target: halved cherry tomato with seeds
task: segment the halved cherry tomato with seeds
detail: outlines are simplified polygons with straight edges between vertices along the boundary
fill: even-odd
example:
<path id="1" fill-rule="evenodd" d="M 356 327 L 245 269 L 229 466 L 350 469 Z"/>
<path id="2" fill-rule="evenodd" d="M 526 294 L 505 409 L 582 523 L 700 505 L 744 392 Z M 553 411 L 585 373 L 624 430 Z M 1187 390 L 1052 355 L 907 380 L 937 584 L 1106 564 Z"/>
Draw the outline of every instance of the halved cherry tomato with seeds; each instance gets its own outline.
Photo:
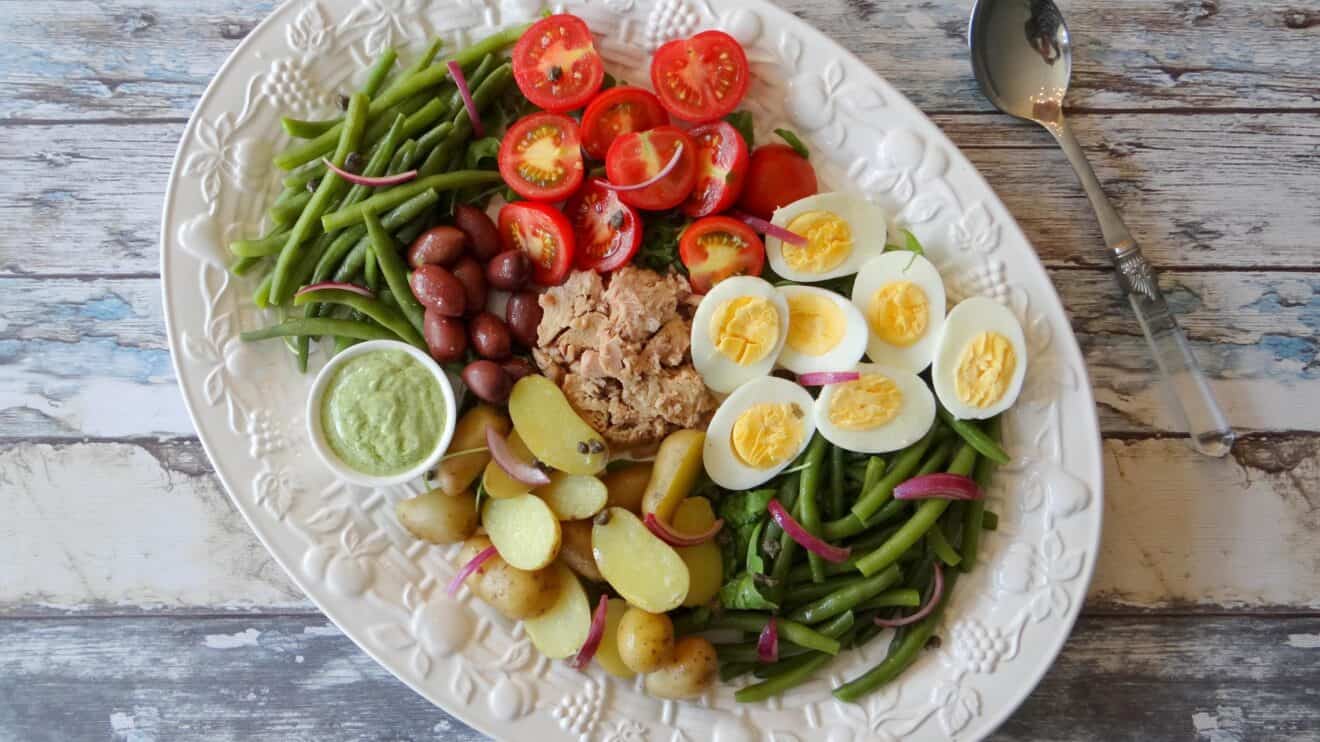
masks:
<path id="1" fill-rule="evenodd" d="M 581 184 L 584 176 L 584 169 L 578 124 L 566 116 L 548 113 L 533 113 L 519 120 L 509 128 L 502 141 L 498 158 L 499 170 L 507 185 L 522 197 L 532 200 L 552 202 L 562 200 L 572 194 Z"/>
<path id="2" fill-rule="evenodd" d="M 676 207 L 686 199 L 695 185 L 697 170 L 697 155 L 695 143 L 687 133 L 673 126 L 660 126 L 644 132 L 634 132 L 618 137 L 611 146 L 606 158 L 606 170 L 610 183 L 623 186 L 643 183 L 657 175 L 669 164 L 680 146 L 682 150 L 676 167 L 661 180 L 641 190 L 619 191 L 622 202 L 644 210 L 664 210 Z"/>
<path id="3" fill-rule="evenodd" d="M 519 39 L 512 52 L 513 72 L 516 83 L 526 98 L 538 107 L 547 111 L 560 113 L 582 108 L 600 88 L 604 79 L 604 66 L 586 23 L 572 15 L 560 14 L 547 17 L 536 23 Z"/>
<path id="4" fill-rule="evenodd" d="M 657 50 L 652 60 L 651 73 L 652 83 L 662 104 L 674 116 L 682 120 L 699 123 L 717 120 L 732 112 L 745 97 L 751 78 L 750 68 L 743 48 L 732 36 L 720 31 L 705 31 L 687 39 L 668 42 Z"/>
<path id="5" fill-rule="evenodd" d="M 704 295 L 716 284 L 729 277 L 743 275 L 759 276 L 764 266 L 766 251 L 761 240 L 753 230 L 742 222 L 723 216 L 713 216 L 700 219 L 688 226 L 680 239 L 679 248 L 680 259 L 688 271 L 692 290 Z"/>
<path id="6" fill-rule="evenodd" d="M 524 201 L 506 204 L 500 211 L 498 220 L 501 240 L 506 250 L 520 249 L 531 258 L 533 266 L 533 281 L 542 286 L 562 285 L 573 265 L 575 246 L 572 226 L 566 216 L 553 206 L 542 203 Z"/>
<path id="7" fill-rule="evenodd" d="M 583 148 L 588 156 L 598 160 L 605 158 L 610 146 L 617 137 L 627 133 L 644 131 L 670 122 L 669 115 L 654 94 L 641 88 L 626 86 L 619 86 L 603 92 L 590 103 L 584 112 L 581 125 Z"/>
<path id="8" fill-rule="evenodd" d="M 776 209 L 817 193 L 818 185 L 816 174 L 811 164 L 791 147 L 783 144 L 768 144 L 757 148 L 751 155 L 749 168 L 746 177 L 746 185 L 738 201 L 738 206 L 743 210 L 762 219 L 771 220 Z"/>
<path id="9" fill-rule="evenodd" d="M 637 211 L 621 201 L 618 194 L 602 185 L 598 180 L 591 180 L 565 205 L 564 211 L 573 227 L 576 249 L 576 268 L 607 273 L 631 261 L 642 243 L 643 230 L 641 218 Z"/>
<path id="10" fill-rule="evenodd" d="M 749 162 L 749 151 L 743 138 L 733 126 L 723 120 L 696 127 L 688 132 L 697 145 L 697 181 L 694 190 L 682 207 L 684 213 L 692 217 L 702 217 L 725 212 L 735 203 L 743 191 Z"/>

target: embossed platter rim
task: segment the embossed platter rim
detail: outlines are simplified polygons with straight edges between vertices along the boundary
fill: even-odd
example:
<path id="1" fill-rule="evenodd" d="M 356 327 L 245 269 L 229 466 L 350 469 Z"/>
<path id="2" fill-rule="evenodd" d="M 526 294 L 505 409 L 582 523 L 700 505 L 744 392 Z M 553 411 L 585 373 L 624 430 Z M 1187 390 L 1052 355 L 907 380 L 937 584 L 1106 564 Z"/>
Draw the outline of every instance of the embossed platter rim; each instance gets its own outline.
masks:
<path id="1" fill-rule="evenodd" d="M 453 602 L 442 595 L 453 552 L 416 543 L 395 524 L 390 505 L 404 490 L 371 491 L 332 481 L 309 451 L 298 417 L 309 380 L 295 373 L 280 343 L 242 346 L 237 332 L 270 320 L 249 304 L 250 286 L 225 272 L 225 242 L 260 229 L 261 209 L 279 183 L 270 163 L 279 114 L 324 115 L 372 53 L 386 44 L 418 46 L 437 33 L 458 47 L 494 29 L 534 16 L 541 6 L 528 0 L 295 0 L 279 7 L 243 41 L 212 82 L 184 133 L 173 166 L 162 219 L 162 289 L 172 357 L 188 409 L 224 486 L 259 538 L 311 599 L 362 648 L 412 688 L 473 726 L 496 737 L 594 740 L 771 739 L 982 738 L 1013 711 L 1048 668 L 1075 620 L 1097 557 L 1102 493 L 1099 435 L 1086 370 L 1059 299 L 1021 231 L 980 176 L 934 125 L 873 71 L 802 21 L 761 0 L 602 0 L 567 4 L 590 22 L 611 71 L 644 81 L 647 51 L 665 40 L 706 27 L 723 27 L 745 42 L 758 77 L 747 106 L 756 114 L 758 135 L 785 124 L 806 133 L 824 182 L 862 194 L 884 205 L 925 242 L 955 298 L 985 293 L 1010 306 L 1023 322 L 1031 351 L 1028 384 L 1008 427 L 1015 463 L 998 477 L 991 493 L 1002 529 L 987 535 L 983 566 L 958 585 L 938 650 L 930 651 L 900 682 L 856 706 L 834 703 L 827 688 L 879 659 L 882 641 L 835 662 L 828 676 L 765 706 L 737 707 L 728 685 L 694 703 L 660 702 L 595 670 L 583 675 L 536 655 L 519 627 L 501 620 L 466 592 Z"/>

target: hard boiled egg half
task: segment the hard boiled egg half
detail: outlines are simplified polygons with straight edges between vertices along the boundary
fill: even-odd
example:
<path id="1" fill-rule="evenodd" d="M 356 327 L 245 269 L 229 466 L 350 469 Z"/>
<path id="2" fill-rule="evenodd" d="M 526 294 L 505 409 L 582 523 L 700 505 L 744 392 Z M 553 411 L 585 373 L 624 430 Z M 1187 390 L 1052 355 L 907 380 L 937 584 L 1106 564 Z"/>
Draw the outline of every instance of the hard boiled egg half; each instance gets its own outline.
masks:
<path id="1" fill-rule="evenodd" d="M 1015 402 L 1021 390 L 1027 367 L 1026 341 L 1020 324 L 1009 309 L 987 297 L 972 297 L 960 303 L 949 313 L 935 354 L 931 378 L 936 395 L 947 410 L 959 419 L 985 419 L 1003 412 Z"/>
<path id="2" fill-rule="evenodd" d="M 809 196 L 776 210 L 771 223 L 805 238 L 805 245 L 795 245 L 768 234 L 765 242 L 768 261 L 777 275 L 799 283 L 813 283 L 856 273 L 865 261 L 883 253 L 887 238 L 886 216 L 879 207 L 862 199 L 838 192 L 831 192 Z"/>
<path id="3" fill-rule="evenodd" d="M 788 380 L 767 376 L 746 383 L 729 396 L 716 411 L 708 427 L 703 449 L 703 464 L 712 481 L 721 487 L 732 490 L 743 490 L 762 484 L 777 475 L 802 452 L 814 434 L 816 427 L 812 414 L 813 398 L 804 388 Z"/>
<path id="4" fill-rule="evenodd" d="M 785 299 L 771 284 L 759 278 L 745 276 L 726 279 L 717 284 L 703 297 L 693 318 L 691 333 L 691 349 L 694 367 L 707 387 L 718 393 L 729 393 L 748 381 L 769 374 L 779 356 L 789 331 L 789 312 Z"/>
<path id="5" fill-rule="evenodd" d="M 852 302 L 866 318 L 869 330 L 867 357 L 874 363 L 906 369 L 918 374 L 930 365 L 945 320 L 946 298 L 944 285 L 937 269 L 924 257 L 908 251 L 893 251 L 872 259 L 863 265 L 854 283 Z"/>
<path id="6" fill-rule="evenodd" d="M 789 326 L 785 344 L 779 357 L 779 365 L 796 374 L 849 369 L 861 359 L 867 344 L 867 326 L 862 314 L 847 299 L 832 291 L 808 286 L 791 285 L 779 287 L 778 291 L 784 298 L 788 307 Z"/>
<path id="7" fill-rule="evenodd" d="M 860 375 L 860 379 L 825 386 L 817 398 L 814 408 L 815 422 L 823 437 L 836 446 L 850 451 L 875 454 L 900 450 L 916 442 L 930 430 L 936 415 L 935 400 L 924 381 L 914 373 L 902 368 L 870 364 L 858 364 L 855 369 Z"/>

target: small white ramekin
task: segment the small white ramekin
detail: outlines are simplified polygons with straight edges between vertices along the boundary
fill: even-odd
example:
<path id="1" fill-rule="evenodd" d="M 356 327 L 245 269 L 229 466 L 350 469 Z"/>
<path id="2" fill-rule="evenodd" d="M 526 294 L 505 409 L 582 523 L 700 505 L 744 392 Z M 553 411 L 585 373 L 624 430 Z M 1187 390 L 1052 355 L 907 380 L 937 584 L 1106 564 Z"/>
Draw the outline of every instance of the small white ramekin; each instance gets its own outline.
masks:
<path id="1" fill-rule="evenodd" d="M 306 409 L 307 428 L 317 457 L 338 477 L 355 484 L 371 487 L 385 487 L 403 484 L 418 478 L 438 463 L 449 446 L 455 429 L 457 414 L 454 390 L 443 369 L 424 352 L 406 343 L 390 340 L 376 340 L 357 344 L 334 356 L 317 374 L 308 397 Z M 326 441 L 322 425 L 321 404 L 326 387 L 336 371 L 349 360 L 362 354 L 384 350 L 406 352 L 428 369 L 439 385 L 446 408 L 445 424 L 434 450 L 421 463 L 406 471 L 390 476 L 373 476 L 353 469 L 341 460 Z"/>

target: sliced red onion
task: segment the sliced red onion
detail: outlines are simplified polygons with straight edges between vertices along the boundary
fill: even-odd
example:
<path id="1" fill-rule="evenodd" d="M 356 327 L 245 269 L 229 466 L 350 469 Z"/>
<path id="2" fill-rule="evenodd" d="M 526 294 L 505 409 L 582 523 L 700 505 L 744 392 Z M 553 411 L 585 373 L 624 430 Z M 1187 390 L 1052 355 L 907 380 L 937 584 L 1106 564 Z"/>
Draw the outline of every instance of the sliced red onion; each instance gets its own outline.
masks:
<path id="1" fill-rule="evenodd" d="M 337 290 L 344 291 L 360 295 L 369 298 L 375 298 L 374 294 L 367 288 L 356 284 L 341 282 L 322 282 L 303 287 L 294 294 L 295 298 L 303 295 L 309 293 L 322 290 Z"/>
<path id="2" fill-rule="evenodd" d="M 473 99 L 471 91 L 460 66 L 456 61 L 449 61 L 447 67 L 461 97 L 472 125 L 474 135 L 478 138 L 484 137 L 484 127 L 481 121 L 477 107 Z"/>
<path id="3" fill-rule="evenodd" d="M 763 663 L 773 663 L 778 660 L 779 652 L 779 640 L 776 617 L 772 616 L 759 636 L 757 647 L 759 661 Z"/>
<path id="4" fill-rule="evenodd" d="M 512 450 L 506 438 L 499 433 L 494 427 L 488 427 L 486 433 L 487 444 L 493 459 L 510 477 L 519 482 L 531 486 L 539 486 L 547 484 L 551 481 L 549 476 L 535 465 L 522 461 Z"/>
<path id="5" fill-rule="evenodd" d="M 383 187 L 396 185 L 408 182 L 416 178 L 418 174 L 418 170 L 412 170 L 392 175 L 373 177 L 364 176 L 359 174 L 353 173 L 335 165 L 327 158 L 322 159 L 328 170 L 350 183 L 366 187 Z"/>
<path id="6" fill-rule="evenodd" d="M 798 246 L 806 246 L 809 242 L 806 237 L 774 224 L 771 222 L 749 214 L 738 212 L 735 216 L 753 229 L 767 236 L 777 238 L 784 242 Z"/>
<path id="7" fill-rule="evenodd" d="M 449 597 L 454 597 L 459 591 L 467 578 L 484 564 L 488 560 L 497 554 L 497 549 L 493 545 L 481 551 L 462 567 L 447 586 L 446 592 Z"/>
<path id="8" fill-rule="evenodd" d="M 915 613 L 899 619 L 884 619 L 877 617 L 874 624 L 888 628 L 896 628 L 917 622 L 928 616 L 935 608 L 941 599 L 944 588 L 944 583 L 941 564 L 937 559 L 933 564 L 934 572 L 934 580 L 933 589 L 926 605 Z"/>
<path id="9" fill-rule="evenodd" d="M 594 612 L 587 637 L 583 645 L 570 664 L 575 669 L 581 670 L 586 667 L 596 653 L 603 638 L 608 610 L 608 599 L 606 595 L 601 595 L 596 608 Z"/>
<path id="10" fill-rule="evenodd" d="M 850 554 L 850 548 L 835 547 L 811 534 L 798 522 L 791 516 L 778 500 L 771 500 L 768 509 L 772 517 L 785 533 L 805 549 L 830 562 L 837 563 L 846 561 Z"/>
<path id="11" fill-rule="evenodd" d="M 981 500 L 984 494 L 974 480 L 966 476 L 947 473 L 932 473 L 907 480 L 894 488 L 893 497 L 900 500 L 938 499 L 957 500 Z"/>
<path id="12" fill-rule="evenodd" d="M 861 379 L 861 373 L 853 371 L 843 372 L 812 372 L 800 374 L 797 378 L 799 385 L 813 387 L 855 381 Z"/>
<path id="13" fill-rule="evenodd" d="M 605 180 L 597 180 L 602 187 L 618 192 L 637 191 L 647 188 L 661 181 L 671 173 L 679 164 L 683 151 L 683 144 L 679 142 L 670 161 L 654 176 L 635 184 L 621 185 L 612 184 Z"/>
<path id="14" fill-rule="evenodd" d="M 696 546 L 709 541 L 717 535 L 723 526 L 723 519 L 717 520 L 705 531 L 698 534 L 686 534 L 676 531 L 673 527 L 661 520 L 653 512 L 645 515 L 644 523 L 649 530 L 660 539 L 671 546 L 682 547 Z"/>

